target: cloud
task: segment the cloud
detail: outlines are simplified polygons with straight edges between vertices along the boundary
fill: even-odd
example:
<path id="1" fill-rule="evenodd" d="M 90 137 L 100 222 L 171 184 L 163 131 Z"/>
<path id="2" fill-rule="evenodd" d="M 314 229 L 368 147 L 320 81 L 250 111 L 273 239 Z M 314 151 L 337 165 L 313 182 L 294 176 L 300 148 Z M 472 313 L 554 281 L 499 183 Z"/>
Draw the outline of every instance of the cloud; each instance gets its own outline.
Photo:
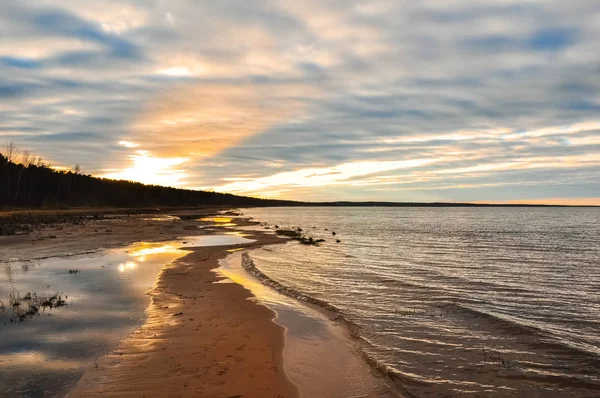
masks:
<path id="1" fill-rule="evenodd" d="M 122 140 L 117 144 L 124 146 L 128 148 L 135 148 L 139 146 L 139 145 L 140 144 L 127 141 Z"/>
<path id="2" fill-rule="evenodd" d="M 474 38 L 467 41 L 466 46 L 483 52 L 514 51 L 556 51 L 563 50 L 575 44 L 577 36 L 577 30 L 574 28 L 546 28 L 528 36 L 514 37 L 516 36 L 493 35 Z"/>
<path id="3" fill-rule="evenodd" d="M 485 0 L 477 2 L 349 1 L 269 1 L 250 3 L 240 0 L 217 2 L 140 2 L 136 0 L 62 0 L 58 2 L 16 0 L 7 4 L 0 16 L 0 40 L 0 135 L 62 164 L 81 164 L 92 173 L 137 176 L 135 155 L 156 159 L 161 183 L 218 189 L 238 189 L 255 184 L 253 192 L 299 199 L 334 197 L 341 199 L 432 200 L 505 197 L 541 198 L 534 192 L 560 187 L 588 197 L 600 197 L 600 187 L 593 177 L 599 167 L 590 157 L 599 152 L 600 6 L 593 0 L 566 3 L 555 0 L 519 2 Z M 388 169 L 384 166 L 408 159 L 435 159 L 417 167 Z M 369 165 L 370 174 L 349 175 L 347 164 Z M 333 174 L 302 175 L 307 170 L 329 171 Z M 287 176 L 296 183 L 281 182 Z"/>
<path id="4" fill-rule="evenodd" d="M 114 34 L 108 33 L 99 26 L 93 23 L 78 17 L 69 12 L 58 9 L 45 9 L 41 8 L 31 10 L 26 14 L 23 22 L 27 22 L 45 34 L 56 36 L 73 37 L 84 41 L 88 41 L 100 44 L 108 48 L 111 54 L 118 57 L 135 57 L 139 56 L 136 46 Z"/>
<path id="5" fill-rule="evenodd" d="M 250 193 L 258 195 L 267 189 L 298 186 L 300 187 L 325 186 L 330 187 L 342 183 L 346 183 L 353 178 L 360 177 L 386 171 L 410 168 L 421 166 L 434 162 L 432 159 L 415 159 L 411 160 L 380 162 L 357 162 L 340 164 L 332 167 L 320 168 L 310 168 L 287 172 L 279 173 L 271 176 L 254 179 L 245 179 L 227 184 L 217 188 L 217 191 L 239 193 Z"/>

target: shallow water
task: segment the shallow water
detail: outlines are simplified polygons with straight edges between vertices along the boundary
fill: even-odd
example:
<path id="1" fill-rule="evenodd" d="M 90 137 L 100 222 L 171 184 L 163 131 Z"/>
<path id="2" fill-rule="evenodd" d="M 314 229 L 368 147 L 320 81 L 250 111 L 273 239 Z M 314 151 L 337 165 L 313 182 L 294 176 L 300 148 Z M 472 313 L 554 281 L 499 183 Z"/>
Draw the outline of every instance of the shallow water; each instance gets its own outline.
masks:
<path id="1" fill-rule="evenodd" d="M 149 298 L 145 293 L 153 287 L 161 267 L 186 254 L 185 247 L 227 245 L 252 242 L 250 240 L 234 234 L 187 237 L 176 241 L 157 243 L 137 243 L 121 249 L 104 250 L 80 256 L 56 257 L 33 262 L 12 261 L 0 264 L 0 298 L 6 305 L 10 294 L 18 294 L 22 297 L 29 293 L 45 296 L 59 293 L 68 305 L 62 307 L 42 310 L 38 315 L 25 318 L 23 322 L 11 321 L 11 310 L 0 311 L 0 397 L 46 397 L 63 396 L 79 379 L 87 367 L 93 364 L 94 359 L 115 348 L 120 340 L 126 337 L 144 321 Z M 81 271 L 76 273 L 69 273 L 69 269 Z"/>
<path id="2" fill-rule="evenodd" d="M 269 208 L 244 210 L 246 215 L 283 227 L 301 227 L 308 235 L 328 240 L 319 247 L 301 245 L 295 242 L 254 251 L 252 257 L 260 270 L 279 282 L 337 307 L 346 318 L 360 327 L 359 335 L 368 355 L 411 393 L 422 396 L 461 396 L 468 393 L 478 396 L 599 396 L 600 389 L 600 210 L 591 208 Z"/>
<path id="3" fill-rule="evenodd" d="M 276 313 L 275 322 L 286 329 L 286 341 L 284 351 L 284 367 L 287 377 L 298 386 L 302 397 L 336 398 L 341 397 L 395 397 L 383 378 L 374 376 L 372 371 L 347 344 L 343 328 L 331 320 L 332 315 L 299 302 L 293 298 L 285 296 L 262 284 L 241 266 L 243 251 L 234 250 L 227 258 L 220 260 L 219 272 L 228 278 L 221 281 L 232 281 L 250 290 L 257 301 L 267 306 Z"/>

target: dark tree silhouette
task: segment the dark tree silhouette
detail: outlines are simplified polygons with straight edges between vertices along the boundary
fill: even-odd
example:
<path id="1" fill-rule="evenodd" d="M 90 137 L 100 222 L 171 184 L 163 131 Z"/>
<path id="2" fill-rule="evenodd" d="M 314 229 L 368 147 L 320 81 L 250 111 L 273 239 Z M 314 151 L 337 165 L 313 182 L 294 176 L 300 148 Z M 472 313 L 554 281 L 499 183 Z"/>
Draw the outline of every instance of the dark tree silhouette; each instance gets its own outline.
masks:
<path id="1" fill-rule="evenodd" d="M 213 192 L 190 190 L 143 184 L 134 182 L 99 178 L 83 174 L 80 166 L 76 165 L 74 171 L 55 170 L 42 162 L 40 158 L 34 159 L 28 151 L 24 151 L 19 159 L 19 153 L 14 144 L 10 143 L 6 148 L 6 154 L 0 153 L 0 207 L 44 208 L 91 207 L 108 207 L 195 206 L 214 205 L 237 206 L 272 206 L 297 204 L 298 202 L 254 198 Z"/>

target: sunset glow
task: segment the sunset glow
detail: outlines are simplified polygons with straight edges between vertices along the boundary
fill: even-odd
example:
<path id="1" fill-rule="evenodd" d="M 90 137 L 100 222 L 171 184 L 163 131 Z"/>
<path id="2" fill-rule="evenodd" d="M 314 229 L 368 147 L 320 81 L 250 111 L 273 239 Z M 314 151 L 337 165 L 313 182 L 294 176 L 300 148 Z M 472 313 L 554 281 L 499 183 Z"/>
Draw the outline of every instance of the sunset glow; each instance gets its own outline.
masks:
<path id="1" fill-rule="evenodd" d="M 518 3 L 486 0 L 476 5 L 465 3 L 374 1 L 363 4 L 282 1 L 239 6 L 234 3 L 163 2 L 153 5 L 125 0 L 7 3 L 0 20 L 8 40 L 0 41 L 0 70 L 6 81 L 0 83 L 0 135 L 50 162 L 72 169 L 76 163 L 92 175 L 154 184 L 301 200 L 467 201 L 572 200 L 600 197 L 600 126 L 597 70 L 600 6 L 585 0 L 570 8 L 555 2 Z"/>
<path id="2" fill-rule="evenodd" d="M 136 153 L 130 156 L 131 162 L 130 166 L 118 171 L 111 172 L 101 175 L 101 177 L 115 179 L 141 182 L 147 184 L 173 186 L 181 185 L 188 174 L 184 170 L 175 168 L 175 166 L 179 166 L 190 160 L 186 158 L 161 158 L 152 156 L 148 151 L 138 150 Z"/>
<path id="3" fill-rule="evenodd" d="M 600 0 L 261 0 L 152 0 L 0 0 L 0 265 L 0 323 L 4 323 L 0 345 L 0 398 L 34 396 L 363 397 L 592 397 L 600 390 Z"/>

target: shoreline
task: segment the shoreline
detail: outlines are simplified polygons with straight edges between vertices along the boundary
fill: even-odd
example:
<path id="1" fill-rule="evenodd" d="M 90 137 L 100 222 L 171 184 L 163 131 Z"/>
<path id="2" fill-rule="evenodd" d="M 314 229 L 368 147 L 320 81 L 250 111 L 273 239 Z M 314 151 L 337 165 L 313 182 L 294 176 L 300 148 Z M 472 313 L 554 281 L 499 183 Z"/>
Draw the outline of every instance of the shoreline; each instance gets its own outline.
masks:
<path id="1" fill-rule="evenodd" d="M 378 396 L 408 397 L 413 395 L 393 376 L 395 376 L 387 367 L 368 354 L 363 347 L 363 341 L 359 333 L 360 327 L 348 319 L 340 309 L 327 302 L 284 285 L 263 272 L 256 265 L 251 255 L 253 251 L 244 251 L 241 256 L 241 268 L 263 285 L 280 295 L 288 297 L 299 305 L 305 306 L 327 318 L 331 323 L 331 330 L 337 338 L 347 342 L 350 350 L 367 368 L 361 369 L 369 373 L 376 372 L 376 378 L 383 379 L 381 385 L 370 380 L 372 386 L 380 389 Z M 358 373 L 355 377 L 362 377 Z M 256 297 L 259 294 L 255 292 Z"/>
<path id="2" fill-rule="evenodd" d="M 143 325 L 119 344 L 111 353 L 99 359 L 83 376 L 66 397 L 108 396 L 113 397 L 135 395 L 149 397 L 177 396 L 254 397 L 299 397 L 298 389 L 288 378 L 283 369 L 283 352 L 285 344 L 285 329 L 274 322 L 275 312 L 254 300 L 250 292 L 235 283 L 219 283 L 225 279 L 214 271 L 219 265 L 218 261 L 226 257 L 231 249 L 250 248 L 282 242 L 281 238 L 259 233 L 245 233 L 244 237 L 256 240 L 251 243 L 223 246 L 191 247 L 184 248 L 189 253 L 164 266 L 159 274 L 154 288 L 149 292 L 151 302 L 146 312 L 147 318 Z"/>
<path id="3" fill-rule="evenodd" d="M 388 398 L 405 396 L 405 394 L 392 385 L 388 375 L 367 361 L 357 339 L 352 335 L 352 326 L 340 317 L 340 313 L 305 299 L 304 295 L 291 294 L 291 288 L 284 292 L 276 288 L 270 281 L 264 280 L 248 270 L 246 263 L 253 252 L 262 249 L 258 247 L 232 253 L 220 262 L 222 266 L 217 270 L 249 290 L 259 301 L 277 313 L 274 322 L 286 328 L 286 342 L 284 350 L 284 361 L 287 375 L 299 388 L 302 397 L 383 397 Z M 285 244 L 295 244 L 289 241 Z"/>
<path id="4" fill-rule="evenodd" d="M 10 249 L 0 255 L 0 263 L 36 261 L 51 257 L 60 258 L 83 255 L 126 246 L 134 242 L 160 242 L 211 235 L 237 234 L 256 241 L 249 243 L 219 246 L 182 247 L 183 253 L 169 264 L 163 264 L 152 289 L 145 293 L 149 295 L 144 321 L 128 336 L 87 365 L 82 377 L 66 393 L 67 397 L 100 396 L 142 396 L 151 397 L 174 396 L 256 397 L 345 396 L 339 392 L 359 391 L 366 386 L 368 392 L 357 396 L 396 396 L 381 393 L 379 376 L 352 347 L 351 332 L 317 306 L 311 308 L 321 315 L 306 324 L 291 309 L 308 305 L 299 299 L 286 310 L 280 311 L 262 300 L 253 290 L 219 272 L 222 262 L 239 250 L 255 250 L 267 245 L 287 243 L 288 239 L 276 236 L 272 230 L 261 230 L 256 222 L 240 216 L 229 222 L 216 222 L 209 217 L 227 218 L 210 208 L 155 213 L 127 214 L 113 214 L 81 223 L 65 221 L 54 224 L 42 224 L 29 235 L 0 236 L 0 246 Z M 322 333 L 319 342 L 296 339 L 298 331 L 311 334 Z M 328 388 L 326 395 L 310 394 L 319 388 Z M 161 217 L 178 216 L 178 221 L 167 221 Z M 262 285 L 277 295 L 282 294 L 268 285 Z M 312 386 L 314 379 L 321 387 Z M 316 372 L 321 362 L 322 372 Z"/>
<path id="5" fill-rule="evenodd" d="M 216 283 L 225 279 L 214 272 L 220 258 L 226 257 L 231 249 L 286 242 L 281 238 L 261 232 L 239 231 L 246 237 L 256 241 L 237 245 L 185 247 L 180 257 L 162 267 L 149 294 L 143 323 L 128 336 L 86 365 L 85 373 L 77 383 L 63 390 L 66 396 L 213 396 L 298 397 L 298 389 L 287 378 L 283 369 L 284 329 L 272 321 L 276 314 L 265 306 L 257 303 L 246 289 L 233 283 Z M 28 235 L 0 236 L 0 263 L 9 268 L 13 262 L 34 264 L 42 258 L 58 258 L 89 254 L 126 246 L 134 242 L 160 242 L 195 236 L 207 236 L 233 232 L 201 218 L 217 215 L 214 209 L 196 209 L 192 211 L 164 212 L 160 215 L 181 216 L 179 221 L 167 221 L 140 214 L 132 216 L 120 215 L 104 219 L 91 219 L 83 223 L 61 222 L 39 226 Z M 238 226 L 255 224 L 242 219 L 236 219 Z"/>

